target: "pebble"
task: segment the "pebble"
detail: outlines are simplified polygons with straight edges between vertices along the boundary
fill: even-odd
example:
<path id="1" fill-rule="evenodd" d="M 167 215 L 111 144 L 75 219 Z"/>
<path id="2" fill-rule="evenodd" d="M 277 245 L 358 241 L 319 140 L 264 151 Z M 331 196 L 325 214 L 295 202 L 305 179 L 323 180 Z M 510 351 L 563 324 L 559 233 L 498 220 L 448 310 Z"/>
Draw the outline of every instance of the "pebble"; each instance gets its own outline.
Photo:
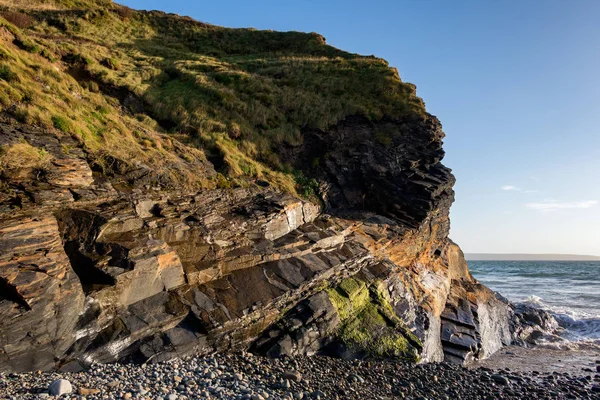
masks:
<path id="1" fill-rule="evenodd" d="M 100 393 L 100 390 L 95 388 L 91 388 L 81 387 L 78 389 L 78 393 L 81 395 L 86 396 L 95 394 Z"/>
<path id="2" fill-rule="evenodd" d="M 364 383 L 364 379 L 360 376 L 358 375 L 352 374 L 348 376 L 348 380 L 351 382 Z"/>
<path id="3" fill-rule="evenodd" d="M 415 365 L 398 361 L 349 361 L 318 356 L 274 359 L 235 353 L 204 357 L 187 357 L 178 361 L 141 365 L 117 365 L 113 364 L 93 365 L 88 371 L 75 373 L 41 372 L 14 374 L 0 374 L 0 399 L 20 399 L 27 400 L 48 397 L 48 393 L 40 393 L 40 388 L 49 388 L 49 384 L 61 379 L 70 382 L 79 394 L 71 399 L 83 400 L 132 399 L 188 400 L 193 399 L 280 400 L 355 399 L 444 399 L 449 400 L 500 399 L 597 399 L 600 392 L 600 383 L 592 373 L 573 375 L 557 372 L 550 374 L 540 372 L 532 373 L 513 372 L 508 370 L 468 369 L 444 363 L 436 363 Z"/>
<path id="4" fill-rule="evenodd" d="M 510 381 L 505 376 L 497 374 L 495 374 L 491 376 L 491 379 L 497 383 L 504 385 L 506 385 L 510 383 Z"/>
<path id="5" fill-rule="evenodd" d="M 60 396 L 66 394 L 72 393 L 72 387 L 71 383 L 67 380 L 63 379 L 58 379 L 54 381 L 49 385 L 48 390 L 49 394 L 55 396 Z"/>
<path id="6" fill-rule="evenodd" d="M 117 381 L 113 381 L 109 382 L 106 386 L 110 388 L 114 388 L 119 385 L 119 382 Z"/>
<path id="7" fill-rule="evenodd" d="M 288 370 L 283 373 L 283 379 L 284 379 L 296 382 L 300 382 L 302 380 L 302 376 L 298 371 L 292 370 Z"/>

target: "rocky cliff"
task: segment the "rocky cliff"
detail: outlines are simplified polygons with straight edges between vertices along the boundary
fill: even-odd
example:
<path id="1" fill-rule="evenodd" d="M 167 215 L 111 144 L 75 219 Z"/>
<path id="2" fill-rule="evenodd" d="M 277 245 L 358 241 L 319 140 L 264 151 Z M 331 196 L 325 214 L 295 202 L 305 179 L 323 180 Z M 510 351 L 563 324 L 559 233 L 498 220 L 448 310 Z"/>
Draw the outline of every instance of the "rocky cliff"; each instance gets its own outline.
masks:
<path id="1" fill-rule="evenodd" d="M 162 74 L 142 96 L 119 79 L 130 76 L 126 64 L 112 82 L 94 70 L 95 62 L 74 56 L 73 45 L 110 47 L 99 39 L 85 38 L 101 17 L 119 27 L 145 23 L 157 30 L 189 25 L 196 36 L 181 35 L 182 43 L 206 43 L 206 25 L 169 15 L 137 13 L 105 2 L 91 2 L 88 9 L 76 9 L 57 1 L 52 9 L 36 7 L 4 11 L 3 39 L 7 70 L 17 58 L 24 72 L 14 80 L 35 85 L 28 69 L 53 67 L 70 84 L 70 96 L 43 89 L 43 96 L 57 96 L 76 110 L 69 129 L 55 115 L 49 127 L 40 119 L 23 116 L 23 108 L 34 114 L 43 106 L 23 97 L 5 100 L 0 123 L 2 190 L 0 194 L 0 372 L 49 369 L 78 370 L 94 362 L 165 360 L 179 355 L 245 349 L 272 356 L 326 354 L 342 357 L 390 357 L 410 360 L 462 362 L 487 356 L 526 332 L 510 305 L 471 277 L 461 250 L 448 237 L 454 177 L 441 163 L 443 134 L 439 121 L 422 109 L 413 87 L 403 83 L 386 64 L 381 80 L 404 96 L 401 104 L 377 91 L 369 92 L 381 112 L 378 116 L 361 107 L 350 88 L 337 94 L 345 112 L 324 124 L 310 122 L 311 97 L 290 106 L 283 93 L 280 105 L 300 140 L 270 140 L 268 153 L 255 149 L 273 130 L 254 121 L 246 136 L 229 120 L 227 132 L 210 133 L 187 113 L 202 107 L 193 93 L 177 117 L 152 101 L 157 90 L 168 84 Z M 353 56 L 333 52 L 316 36 L 308 36 L 309 50 L 300 49 L 287 39 L 276 43 L 264 32 L 265 46 L 279 58 L 287 47 L 341 66 L 312 72 L 324 76 L 355 76 L 341 65 Z M 24 49 L 24 37 L 43 47 L 51 41 L 70 43 L 49 48 L 60 60 Z M 273 91 L 298 85 L 285 68 L 269 81 Z M 14 15 L 42 20 L 47 28 L 19 27 Z M 183 67 L 170 61 L 165 73 L 180 81 Z M 226 60 L 241 74 L 241 61 L 213 54 L 212 64 Z M 105 124 L 101 135 L 91 136 L 84 131 L 99 121 Z M 208 39 L 224 43 L 231 38 L 220 30 Z M 248 80 L 265 75 L 253 64 Z M 264 97 L 266 89 L 252 86 L 256 99 Z M 203 84 L 186 80 L 206 91 L 218 80 Z M 242 87 L 226 91 L 243 100 Z M 231 118 L 247 118 L 241 110 L 228 112 Z M 228 54 L 244 53 L 228 44 Z M 87 121 L 87 128 L 76 129 L 78 121 Z M 101 68 L 114 68 L 102 57 Z M 103 104 L 86 109 L 92 100 Z M 206 55 L 193 47 L 193 55 Z"/>
<path id="2" fill-rule="evenodd" d="M 350 121 L 321 136 L 320 147 L 325 154 L 319 177 L 325 202 L 319 205 L 265 187 L 205 190 L 193 193 L 147 189 L 131 177 L 129 191 L 118 190 L 112 181 L 92 171 L 84 152 L 75 147 L 66 156 L 59 148 L 70 140 L 7 120 L 2 125 L 2 144 L 29 142 L 53 156 L 42 176 L 33 177 L 34 171 L 12 170 L 5 174 L 7 184 L 16 187 L 12 197 L 3 196 L 0 229 L 0 276 L 2 287 L 0 330 L 2 370 L 29 370 L 53 368 L 80 368 L 90 363 L 123 360 L 161 360 L 191 352 L 207 353 L 245 347 L 272 356 L 323 353 L 352 357 L 374 356 L 457 361 L 488 355 L 511 341 L 511 308 L 470 276 L 460 249 L 447 238 L 453 177 L 441 163 L 441 133 L 437 121 L 431 116 L 430 124 L 411 126 L 391 147 L 375 143 L 371 123 Z M 145 176 L 153 171 L 138 171 L 137 176 Z"/>

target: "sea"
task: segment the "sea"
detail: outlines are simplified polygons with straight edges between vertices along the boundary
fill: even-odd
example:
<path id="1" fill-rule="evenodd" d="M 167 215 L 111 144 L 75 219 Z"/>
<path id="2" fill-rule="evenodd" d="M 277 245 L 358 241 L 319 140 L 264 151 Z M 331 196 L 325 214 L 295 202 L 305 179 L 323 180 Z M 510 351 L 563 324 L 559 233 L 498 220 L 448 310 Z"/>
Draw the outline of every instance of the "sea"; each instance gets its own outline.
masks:
<path id="1" fill-rule="evenodd" d="M 548 311 L 554 316 L 561 328 L 558 334 L 561 344 L 591 346 L 600 349 L 600 261 L 468 261 L 469 269 L 474 277 L 491 289 L 498 292 L 513 303 L 522 303 Z"/>

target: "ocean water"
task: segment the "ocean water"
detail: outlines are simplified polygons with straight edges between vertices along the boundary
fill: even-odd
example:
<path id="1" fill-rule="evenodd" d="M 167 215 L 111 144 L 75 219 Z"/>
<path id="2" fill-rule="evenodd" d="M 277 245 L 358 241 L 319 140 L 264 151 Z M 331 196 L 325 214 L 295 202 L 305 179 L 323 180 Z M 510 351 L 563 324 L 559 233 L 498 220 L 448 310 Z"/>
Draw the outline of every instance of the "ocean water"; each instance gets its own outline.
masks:
<path id="1" fill-rule="evenodd" d="M 549 311 L 563 329 L 558 336 L 570 343 L 576 343 L 600 346 L 600 261 L 468 261 L 469 268 L 473 276 L 488 287 L 515 303 L 525 303 L 531 306 Z"/>

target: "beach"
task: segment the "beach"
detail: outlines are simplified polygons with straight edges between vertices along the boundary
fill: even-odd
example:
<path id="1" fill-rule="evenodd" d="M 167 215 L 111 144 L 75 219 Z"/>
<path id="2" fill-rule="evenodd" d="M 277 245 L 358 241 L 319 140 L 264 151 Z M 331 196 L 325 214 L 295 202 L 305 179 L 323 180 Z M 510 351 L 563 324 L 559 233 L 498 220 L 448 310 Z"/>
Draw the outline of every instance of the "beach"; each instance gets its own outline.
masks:
<path id="1" fill-rule="evenodd" d="M 66 373 L 61 372 L 10 374 L 0 376 L 0 399 L 35 399 L 48 397 L 48 388 L 57 378 L 70 381 L 72 391 L 60 398 L 91 399 L 160 399 L 174 400 L 197 399 L 237 399 L 242 400 L 281 399 L 487 399 L 592 399 L 600 397 L 600 374 L 574 369 L 570 371 L 523 372 L 517 370 L 516 363 L 505 363 L 504 367 L 493 370 L 486 367 L 466 368 L 445 363 L 414 364 L 388 361 L 350 361 L 320 356 L 276 359 L 259 357 L 246 353 L 236 353 L 203 358 L 186 358 L 163 363 L 141 365 L 97 364 L 86 372 Z M 600 371 L 600 358 L 594 360 L 594 367 Z M 588 368 L 590 360 L 584 360 L 583 364 Z M 491 359 L 491 364 L 496 363 L 498 359 Z M 515 357 L 514 361 L 523 361 Z"/>

